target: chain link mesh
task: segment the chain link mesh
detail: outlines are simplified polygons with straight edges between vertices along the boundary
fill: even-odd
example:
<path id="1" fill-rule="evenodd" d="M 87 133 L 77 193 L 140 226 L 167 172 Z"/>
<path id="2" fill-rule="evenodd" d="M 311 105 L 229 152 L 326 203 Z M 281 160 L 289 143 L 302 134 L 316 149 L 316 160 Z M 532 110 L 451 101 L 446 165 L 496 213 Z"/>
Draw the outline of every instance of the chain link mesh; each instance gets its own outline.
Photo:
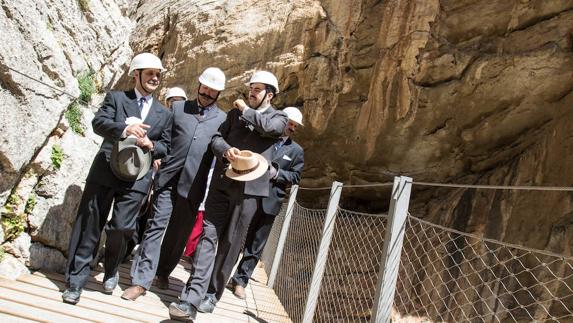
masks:
<path id="1" fill-rule="evenodd" d="M 392 322 L 573 322 L 573 258 L 484 238 L 436 225 L 409 215 L 405 227 L 405 232 L 392 316 Z M 313 322 L 367 322 L 371 319 L 381 261 L 387 220 L 385 215 L 376 215 L 338 209 L 332 239 Z M 326 209 L 307 209 L 295 203 L 291 223 L 276 280 L 274 290 L 293 322 L 301 322 L 317 255 L 326 213 Z M 275 222 L 262 259 L 269 275 L 284 218 L 284 207 Z"/>
<path id="2" fill-rule="evenodd" d="M 325 273 L 322 280 L 318 303 L 313 322 L 366 322 L 370 320 L 372 306 L 375 297 L 378 272 L 381 263 L 386 223 L 386 215 L 374 215 L 355 212 L 343 209 L 339 209 L 337 214 L 336 223 L 326 265 Z"/>
<path id="3" fill-rule="evenodd" d="M 394 302 L 397 316 L 416 317 L 420 320 L 454 322 L 573 322 L 573 259 L 554 254 L 480 238 L 435 225 L 410 216 L 407 221 L 401 263 Z"/>
<path id="4" fill-rule="evenodd" d="M 268 238 L 260 260 L 263 264 L 266 275 L 270 278 L 271 269 L 275 256 L 278 246 L 279 239 L 285 218 L 286 211 L 287 207 L 287 203 L 284 203 L 281 208 L 280 212 L 275 218 L 271 231 Z"/>
<path id="5" fill-rule="evenodd" d="M 282 257 L 274 286 L 274 290 L 288 314 L 293 322 L 301 322 L 307 298 L 315 262 L 321 237 L 322 229 L 326 214 L 326 210 L 310 209 L 305 208 L 295 203 L 290 226 Z M 265 251 L 263 255 L 263 261 L 265 261 L 265 266 L 269 273 L 272 260 L 266 262 L 273 257 L 276 249 L 276 243 L 273 245 L 269 246 L 269 252 Z M 281 224 L 273 227 L 271 234 L 277 241 L 284 217 L 279 222 L 279 219 L 275 220 L 276 224 Z"/>

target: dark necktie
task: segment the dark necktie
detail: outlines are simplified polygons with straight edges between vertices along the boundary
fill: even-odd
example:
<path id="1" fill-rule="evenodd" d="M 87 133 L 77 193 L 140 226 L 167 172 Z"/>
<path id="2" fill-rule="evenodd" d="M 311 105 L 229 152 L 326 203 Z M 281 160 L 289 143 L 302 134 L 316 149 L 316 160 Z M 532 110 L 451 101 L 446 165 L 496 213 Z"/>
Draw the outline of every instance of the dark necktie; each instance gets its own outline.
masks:
<path id="1" fill-rule="evenodd" d="M 283 145 L 284 144 L 284 140 L 282 138 L 278 140 L 275 144 L 275 151 L 281 150 L 280 149 Z"/>
<path id="2" fill-rule="evenodd" d="M 141 97 L 139 100 L 139 106 L 140 112 L 142 111 L 147 100 L 146 97 Z"/>

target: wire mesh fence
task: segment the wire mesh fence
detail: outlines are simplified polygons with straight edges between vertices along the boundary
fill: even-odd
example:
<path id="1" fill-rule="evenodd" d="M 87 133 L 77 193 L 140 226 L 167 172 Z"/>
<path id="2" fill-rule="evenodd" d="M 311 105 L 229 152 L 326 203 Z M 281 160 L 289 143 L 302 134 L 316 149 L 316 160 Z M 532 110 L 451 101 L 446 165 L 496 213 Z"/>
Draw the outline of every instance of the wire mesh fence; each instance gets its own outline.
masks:
<path id="1" fill-rule="evenodd" d="M 443 227 L 409 215 L 400 230 L 404 235 L 399 268 L 397 282 L 387 286 L 394 289 L 391 322 L 573 322 L 573 257 L 501 242 Z M 390 230 L 387 214 L 370 214 L 342 209 L 337 207 L 334 228 L 329 248 L 325 268 L 317 295 L 316 309 L 310 315 L 312 322 L 370 322 L 374 316 L 375 300 L 379 299 L 379 276 L 382 263 L 386 230 Z M 302 322 L 309 297 L 309 292 L 327 213 L 332 214 L 325 209 L 307 209 L 295 202 L 290 226 L 274 287 L 275 292 L 293 322 Z M 275 223 L 262 259 L 269 275 L 283 225 L 284 207 Z M 303 321 L 309 322 L 308 315 Z"/>
<path id="2" fill-rule="evenodd" d="M 283 204 L 279 213 L 275 218 L 271 231 L 268 238 L 260 260 L 263 264 L 266 275 L 270 277 L 271 266 L 274 260 L 278 245 L 280 233 L 284 222 L 287 204 Z"/>
<path id="3" fill-rule="evenodd" d="M 394 302 L 397 317 L 415 317 L 419 320 L 445 322 L 573 322 L 573 259 L 545 252 L 485 239 L 442 227 L 410 216 L 407 221 L 405 238 Z"/>
<path id="4" fill-rule="evenodd" d="M 370 320 L 372 306 L 375 295 L 378 272 L 381 263 L 386 221 L 386 215 L 374 215 L 339 209 L 328 258 L 319 296 L 318 306 L 312 322 L 366 322 Z"/>
<path id="5" fill-rule="evenodd" d="M 303 207 L 298 204 L 295 204 L 287 239 L 274 286 L 274 290 L 288 314 L 293 322 L 301 322 L 307 298 L 316 257 L 321 236 L 322 227 L 325 219 L 326 210 L 308 209 Z M 268 273 L 270 269 L 271 259 L 274 254 L 273 250 L 276 250 L 276 242 L 273 244 L 270 237 L 263 258 L 267 272 Z M 275 224 L 280 224 L 273 227 L 271 234 L 272 239 L 278 240 L 278 235 L 282 226 L 282 222 L 277 219 Z"/>

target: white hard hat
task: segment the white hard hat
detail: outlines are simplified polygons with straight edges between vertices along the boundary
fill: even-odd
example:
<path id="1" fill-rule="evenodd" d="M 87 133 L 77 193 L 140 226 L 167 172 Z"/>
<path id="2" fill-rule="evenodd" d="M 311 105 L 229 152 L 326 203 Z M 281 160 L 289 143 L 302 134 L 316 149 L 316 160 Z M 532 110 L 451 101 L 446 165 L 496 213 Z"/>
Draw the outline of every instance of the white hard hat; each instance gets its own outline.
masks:
<path id="1" fill-rule="evenodd" d="M 198 81 L 202 84 L 214 90 L 221 91 L 225 89 L 225 83 L 226 79 L 225 75 L 221 69 L 214 67 L 209 67 L 203 71 L 203 73 L 199 76 Z"/>
<path id="2" fill-rule="evenodd" d="M 128 76 L 133 76 L 133 73 L 135 70 L 151 68 L 152 69 L 159 69 L 163 74 L 166 70 L 162 65 L 161 60 L 156 56 L 150 53 L 142 53 L 137 55 L 132 59 L 129 70 Z"/>
<path id="3" fill-rule="evenodd" d="M 253 83 L 261 83 L 272 86 L 275 88 L 277 94 L 279 93 L 279 89 L 278 82 L 277 78 L 271 73 L 267 71 L 256 71 L 252 76 L 247 85 L 249 85 Z"/>
<path id="4" fill-rule="evenodd" d="M 165 98 L 166 100 L 172 97 L 183 97 L 186 101 L 187 99 L 187 97 L 184 90 L 178 87 L 172 87 L 167 90 Z"/>
<path id="5" fill-rule="evenodd" d="M 303 118 L 301 111 L 298 108 L 294 107 L 288 107 L 282 110 L 282 111 L 287 114 L 288 119 L 296 123 L 301 126 L 303 126 L 302 120 Z"/>

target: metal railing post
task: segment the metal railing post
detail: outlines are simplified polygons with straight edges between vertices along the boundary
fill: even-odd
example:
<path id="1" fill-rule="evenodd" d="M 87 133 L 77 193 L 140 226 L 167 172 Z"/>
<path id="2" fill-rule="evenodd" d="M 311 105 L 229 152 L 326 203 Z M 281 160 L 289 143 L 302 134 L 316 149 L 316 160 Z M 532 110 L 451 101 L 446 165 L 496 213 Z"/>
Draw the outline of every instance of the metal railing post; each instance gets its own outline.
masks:
<path id="1" fill-rule="evenodd" d="M 285 217 L 279 237 L 276 251 L 274 256 L 268 281 L 267 286 L 272 289 L 274 285 L 278 271 L 284 248 L 290 225 L 291 220 L 298 191 L 299 185 L 292 185 L 286 211 L 285 213 Z"/>
<path id="2" fill-rule="evenodd" d="M 322 236 L 315 264 L 302 322 L 305 323 L 311 323 L 314 316 L 320 291 L 320 287 L 328 256 L 328 251 L 334 229 L 337 212 L 343 184 L 335 181 L 332 185 L 328 207 L 322 232 Z"/>
<path id="3" fill-rule="evenodd" d="M 412 178 L 402 176 L 394 178 L 394 183 L 388 216 L 388 220 L 382 253 L 382 261 L 378 277 L 377 289 L 373 306 L 371 321 L 373 323 L 383 323 L 390 322 L 391 315 L 399 267 L 404 235 L 412 184 Z"/>

